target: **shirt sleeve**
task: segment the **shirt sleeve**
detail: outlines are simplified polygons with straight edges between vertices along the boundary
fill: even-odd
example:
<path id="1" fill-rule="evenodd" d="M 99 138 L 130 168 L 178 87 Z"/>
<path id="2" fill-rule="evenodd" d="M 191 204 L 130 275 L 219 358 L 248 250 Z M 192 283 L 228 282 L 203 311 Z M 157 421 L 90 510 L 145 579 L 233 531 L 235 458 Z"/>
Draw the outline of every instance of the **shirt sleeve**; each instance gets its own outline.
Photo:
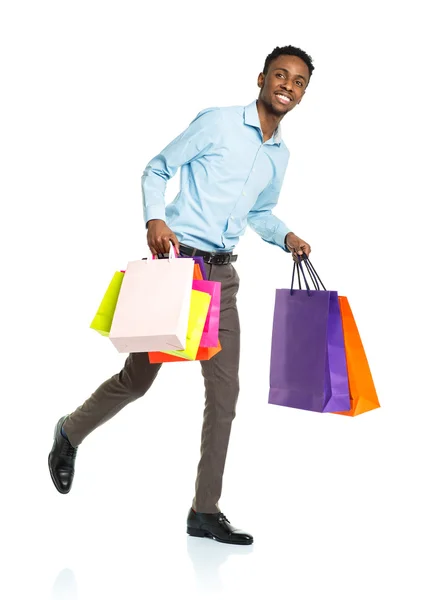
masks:
<path id="1" fill-rule="evenodd" d="M 146 224 L 149 220 L 157 219 L 165 220 L 165 194 L 167 181 L 173 177 L 181 166 L 187 164 L 205 154 L 217 142 L 222 111 L 218 108 L 209 108 L 200 112 L 191 123 L 187 129 L 176 138 L 148 163 L 141 178 L 144 217 Z"/>
<path id="2" fill-rule="evenodd" d="M 249 226 L 265 241 L 278 246 L 287 252 L 289 252 L 285 245 L 285 237 L 291 230 L 279 218 L 272 214 L 272 210 L 277 204 L 285 173 L 285 169 L 282 176 L 273 178 L 269 185 L 260 193 L 255 204 L 249 213 L 247 218 Z"/>

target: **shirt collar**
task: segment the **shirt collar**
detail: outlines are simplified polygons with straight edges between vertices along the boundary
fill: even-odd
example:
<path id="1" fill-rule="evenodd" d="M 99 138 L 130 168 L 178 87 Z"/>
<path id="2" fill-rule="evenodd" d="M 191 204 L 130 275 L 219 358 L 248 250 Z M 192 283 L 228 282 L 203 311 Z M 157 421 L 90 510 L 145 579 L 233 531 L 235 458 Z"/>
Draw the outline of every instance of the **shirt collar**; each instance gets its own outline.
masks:
<path id="1" fill-rule="evenodd" d="M 261 127 L 258 112 L 257 106 L 257 102 L 255 99 L 251 104 L 245 106 L 244 113 L 244 121 L 246 125 L 249 125 L 258 128 L 261 132 Z M 280 122 L 272 137 L 265 143 L 270 144 L 275 144 L 279 145 L 282 141 L 282 136 Z"/>

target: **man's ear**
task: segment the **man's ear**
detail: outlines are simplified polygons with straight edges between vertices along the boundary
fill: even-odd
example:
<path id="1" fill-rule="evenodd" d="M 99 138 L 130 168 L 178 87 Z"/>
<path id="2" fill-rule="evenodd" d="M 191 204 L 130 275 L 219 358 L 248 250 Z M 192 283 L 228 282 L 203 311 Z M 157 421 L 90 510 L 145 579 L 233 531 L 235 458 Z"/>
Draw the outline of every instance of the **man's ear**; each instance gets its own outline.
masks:
<path id="1" fill-rule="evenodd" d="M 259 88 L 262 88 L 264 84 L 265 76 L 263 73 L 260 73 L 258 77 L 257 84 Z"/>

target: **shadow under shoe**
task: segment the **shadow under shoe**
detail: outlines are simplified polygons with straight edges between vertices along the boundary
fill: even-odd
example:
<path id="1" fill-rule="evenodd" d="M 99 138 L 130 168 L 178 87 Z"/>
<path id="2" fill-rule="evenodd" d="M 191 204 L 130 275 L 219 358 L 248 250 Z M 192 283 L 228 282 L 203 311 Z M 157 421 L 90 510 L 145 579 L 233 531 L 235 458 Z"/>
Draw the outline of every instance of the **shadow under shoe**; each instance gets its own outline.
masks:
<path id="1" fill-rule="evenodd" d="M 74 475 L 76 454 L 78 449 L 72 446 L 68 440 L 62 435 L 61 430 L 63 424 L 67 417 L 67 415 L 59 419 L 54 431 L 54 442 L 50 453 L 48 459 L 49 468 L 52 480 L 56 488 L 60 493 L 65 494 L 70 491 L 72 484 Z"/>

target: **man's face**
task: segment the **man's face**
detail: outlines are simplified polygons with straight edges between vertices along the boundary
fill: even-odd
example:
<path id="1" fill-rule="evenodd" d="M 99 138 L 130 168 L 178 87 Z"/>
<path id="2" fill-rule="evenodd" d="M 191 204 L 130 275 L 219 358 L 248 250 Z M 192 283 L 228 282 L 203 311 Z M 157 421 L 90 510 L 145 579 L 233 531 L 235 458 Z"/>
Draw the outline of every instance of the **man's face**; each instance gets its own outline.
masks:
<path id="1" fill-rule="evenodd" d="M 300 103 L 305 92 L 309 79 L 309 71 L 305 62 L 297 56 L 281 55 L 270 63 L 267 75 L 261 73 L 258 78 L 258 85 L 261 89 L 259 97 L 269 111 L 280 117 L 282 117 Z"/>

